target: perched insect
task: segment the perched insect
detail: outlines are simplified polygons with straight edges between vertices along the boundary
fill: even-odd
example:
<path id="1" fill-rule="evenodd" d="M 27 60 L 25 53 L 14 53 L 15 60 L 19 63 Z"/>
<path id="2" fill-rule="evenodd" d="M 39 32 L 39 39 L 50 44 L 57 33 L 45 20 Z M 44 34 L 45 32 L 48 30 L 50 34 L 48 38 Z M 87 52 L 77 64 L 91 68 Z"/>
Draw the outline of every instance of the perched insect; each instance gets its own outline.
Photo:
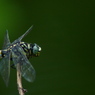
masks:
<path id="1" fill-rule="evenodd" d="M 4 41 L 3 49 L 1 50 L 0 51 L 0 59 L 1 57 L 0 66 L 0 72 L 6 85 L 8 85 L 10 73 L 10 60 L 14 61 L 13 62 L 13 67 L 14 65 L 16 69 L 16 65 L 19 64 L 20 64 L 21 68 L 21 73 L 22 75 L 27 81 L 32 82 L 34 81 L 35 77 L 35 70 L 31 64 L 28 59 L 29 59 L 29 58 L 34 56 L 35 57 L 39 56 L 41 50 L 41 46 L 40 48 L 36 43 L 32 44 L 26 43 L 21 41 L 32 29 L 33 26 L 31 26 L 26 32 L 12 43 L 10 43 L 8 32 L 7 30 L 6 33 Z"/>

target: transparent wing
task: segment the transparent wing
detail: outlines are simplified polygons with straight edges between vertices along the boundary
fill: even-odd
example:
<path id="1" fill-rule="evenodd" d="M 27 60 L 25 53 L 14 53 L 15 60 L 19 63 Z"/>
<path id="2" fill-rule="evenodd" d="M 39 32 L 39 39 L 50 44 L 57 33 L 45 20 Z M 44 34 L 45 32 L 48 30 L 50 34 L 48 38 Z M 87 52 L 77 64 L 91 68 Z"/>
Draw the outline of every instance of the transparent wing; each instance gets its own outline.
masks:
<path id="1" fill-rule="evenodd" d="M 33 24 L 25 33 L 13 42 L 14 43 L 19 42 L 31 31 L 33 27 Z"/>
<path id="2" fill-rule="evenodd" d="M 6 85 L 7 86 L 8 86 L 10 73 L 10 52 L 8 51 L 4 51 L 5 55 L 0 62 L 0 70 L 1 76 L 2 76 L 4 81 Z M 9 48 L 7 47 L 11 44 L 9 39 L 8 30 L 6 30 L 6 32 L 4 40 L 3 49 Z"/>
<path id="3" fill-rule="evenodd" d="M 0 62 L 0 72 L 3 79 L 6 85 L 7 86 L 8 86 L 10 73 L 10 52 L 9 52 L 4 56 L 6 57 L 2 58 L 2 60 Z"/>
<path id="4" fill-rule="evenodd" d="M 21 73 L 22 75 L 27 81 L 32 82 L 34 81 L 36 73 L 35 75 L 35 71 L 33 67 L 29 61 L 28 60 L 25 54 L 25 53 L 22 48 L 18 45 L 16 46 L 12 49 L 12 58 L 15 65 L 16 67 L 16 64 L 20 64 L 21 68 Z"/>
<path id="5" fill-rule="evenodd" d="M 10 41 L 8 33 L 8 30 L 6 30 L 6 33 L 4 39 L 3 49 L 5 49 L 11 44 Z"/>

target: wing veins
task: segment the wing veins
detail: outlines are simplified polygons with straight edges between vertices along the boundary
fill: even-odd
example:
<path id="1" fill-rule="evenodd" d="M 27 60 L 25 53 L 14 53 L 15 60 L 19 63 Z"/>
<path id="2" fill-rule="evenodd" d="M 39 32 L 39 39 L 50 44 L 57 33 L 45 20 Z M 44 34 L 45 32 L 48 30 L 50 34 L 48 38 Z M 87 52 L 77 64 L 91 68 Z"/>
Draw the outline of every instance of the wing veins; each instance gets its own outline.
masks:
<path id="1" fill-rule="evenodd" d="M 16 67 L 16 64 L 20 64 L 21 68 L 21 71 L 22 75 L 27 81 L 32 82 L 34 81 L 35 77 L 35 70 L 31 64 L 28 60 L 26 56 L 24 51 L 23 51 L 22 47 L 21 47 L 18 45 L 13 48 L 15 49 L 12 49 L 12 55 L 13 61 Z"/>

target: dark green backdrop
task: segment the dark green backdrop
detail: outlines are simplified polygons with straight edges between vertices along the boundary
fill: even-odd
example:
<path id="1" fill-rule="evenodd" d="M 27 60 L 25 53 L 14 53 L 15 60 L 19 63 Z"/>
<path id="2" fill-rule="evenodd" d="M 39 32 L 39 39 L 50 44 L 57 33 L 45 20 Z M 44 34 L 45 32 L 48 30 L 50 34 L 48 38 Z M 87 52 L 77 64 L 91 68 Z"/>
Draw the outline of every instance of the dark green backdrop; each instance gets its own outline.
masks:
<path id="1" fill-rule="evenodd" d="M 30 83 L 26 81 L 23 78 L 23 87 L 28 89 L 28 93 L 25 94 L 28 95 L 94 95 L 95 93 L 95 59 L 95 32 L 95 4 L 94 0 L 87 1 L 87 0 L 53 0 L 25 0 L 27 1 L 20 0 L 16 0 L 14 1 L 10 0 L 2 1 L 4 0 L 0 1 L 0 48 L 2 48 L 5 31 L 8 28 L 11 42 L 18 38 L 20 36 L 32 25 L 34 25 L 33 29 L 23 40 L 23 41 L 31 43 L 35 43 L 39 44 L 42 48 L 42 51 L 40 57 L 36 58 L 30 59 L 31 64 L 33 65 L 36 71 L 36 79 L 34 83 Z M 8 87 L 7 89 L 1 77 L 0 78 L 0 94 L 3 95 L 18 95 L 16 80 L 16 70 L 12 69 L 11 70 L 10 82 Z"/>

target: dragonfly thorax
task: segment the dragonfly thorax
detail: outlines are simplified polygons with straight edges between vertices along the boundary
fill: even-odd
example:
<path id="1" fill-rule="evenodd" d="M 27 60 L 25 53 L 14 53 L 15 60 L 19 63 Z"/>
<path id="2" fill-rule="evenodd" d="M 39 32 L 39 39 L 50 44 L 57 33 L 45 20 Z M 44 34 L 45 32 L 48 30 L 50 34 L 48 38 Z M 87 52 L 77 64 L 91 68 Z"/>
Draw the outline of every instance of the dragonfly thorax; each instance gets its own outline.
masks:
<path id="1" fill-rule="evenodd" d="M 28 58 L 31 57 L 38 57 L 40 55 L 41 47 L 39 47 L 36 43 L 32 44 L 31 43 L 29 44 L 30 43 L 21 42 L 20 45 L 23 49 L 26 54 L 26 55 Z"/>

